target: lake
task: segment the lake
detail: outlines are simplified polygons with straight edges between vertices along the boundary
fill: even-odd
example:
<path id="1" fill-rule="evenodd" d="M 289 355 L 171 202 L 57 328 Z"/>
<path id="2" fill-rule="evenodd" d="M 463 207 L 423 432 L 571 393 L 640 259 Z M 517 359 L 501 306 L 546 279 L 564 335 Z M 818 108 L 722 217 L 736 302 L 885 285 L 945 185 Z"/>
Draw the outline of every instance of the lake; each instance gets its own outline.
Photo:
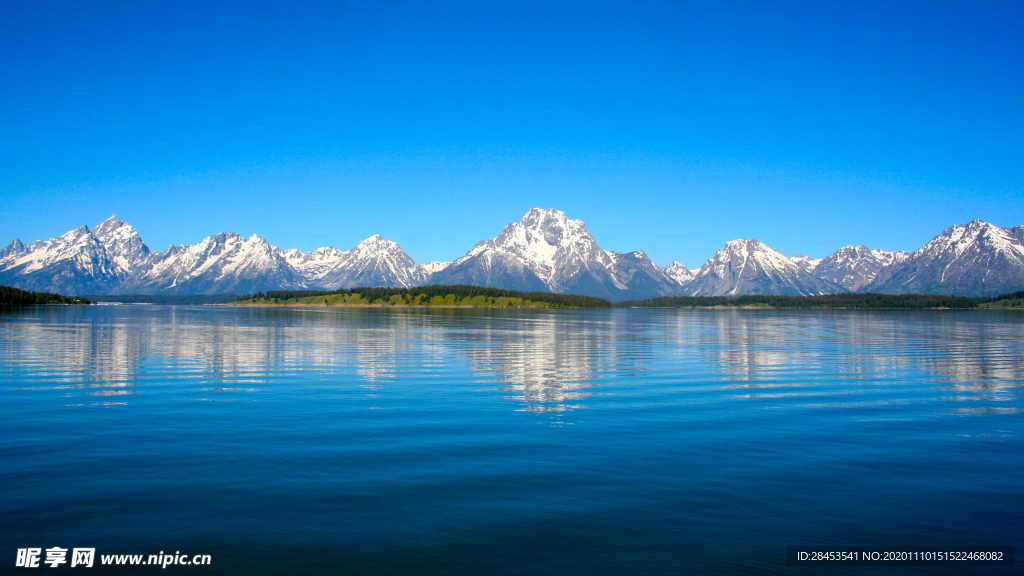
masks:
<path id="1" fill-rule="evenodd" d="M 210 554 L 212 563 L 203 567 L 169 566 L 166 573 L 221 574 L 644 574 L 865 573 L 865 568 L 786 567 L 787 546 L 1024 546 L 1024 314 L 970 311 L 563 310 L 546 311 L 256 308 L 161 306 L 34 307 L 0 314 L 0 551 L 11 568 L 17 548 L 95 547 L 99 554 Z M 122 565 L 109 573 L 134 573 Z"/>

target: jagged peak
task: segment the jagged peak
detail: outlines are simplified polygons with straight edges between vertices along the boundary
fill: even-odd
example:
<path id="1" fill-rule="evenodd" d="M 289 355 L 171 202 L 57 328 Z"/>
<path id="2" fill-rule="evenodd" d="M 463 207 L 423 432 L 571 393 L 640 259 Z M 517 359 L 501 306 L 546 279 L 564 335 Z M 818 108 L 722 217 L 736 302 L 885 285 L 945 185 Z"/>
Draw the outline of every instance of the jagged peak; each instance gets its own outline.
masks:
<path id="1" fill-rule="evenodd" d="M 497 246 L 520 247 L 524 244 L 535 244 L 539 242 L 555 248 L 573 240 L 585 239 L 592 242 L 594 238 L 589 234 L 583 221 L 569 218 L 561 210 L 553 209 L 532 208 L 528 211 L 519 222 L 509 224 L 492 240 Z"/>
<path id="2" fill-rule="evenodd" d="M 581 220 L 569 218 L 562 210 L 554 209 L 532 208 L 526 212 L 519 222 L 519 224 L 531 230 L 553 229 L 566 230 L 574 228 L 586 233 L 586 224 Z"/>
<path id="3" fill-rule="evenodd" d="M 535 221 L 542 218 L 547 218 L 549 217 L 561 220 L 570 220 L 563 211 L 553 208 L 547 209 L 536 207 L 528 210 L 521 219 L 520 221 L 525 224 L 529 221 Z"/>
<path id="4" fill-rule="evenodd" d="M 15 238 L 7 247 L 0 249 L 0 258 L 2 258 L 13 255 L 20 254 L 26 251 L 26 245 L 19 239 Z"/>
<path id="5" fill-rule="evenodd" d="M 1012 230 L 1003 228 L 980 219 L 975 219 L 965 224 L 953 225 L 916 250 L 913 255 L 919 255 L 927 253 L 939 247 L 943 247 L 959 251 L 977 239 L 987 239 L 996 241 L 1012 234 Z"/>
<path id="6" fill-rule="evenodd" d="M 339 249 L 333 246 L 323 246 L 310 251 L 304 254 L 305 256 L 322 255 L 327 255 L 344 254 L 348 252 Z"/>
<path id="7" fill-rule="evenodd" d="M 125 223 L 118 217 L 119 216 L 115 213 L 102 222 L 97 227 L 105 225 L 110 225 L 108 226 L 115 227 Z"/>
<path id="8" fill-rule="evenodd" d="M 758 240 L 750 239 L 735 239 L 728 241 L 725 245 L 724 250 L 729 251 L 744 249 L 748 250 L 765 249 L 773 250 Z"/>
<path id="9" fill-rule="evenodd" d="M 114 214 L 96 226 L 92 231 L 98 236 L 103 237 L 121 230 L 132 232 L 135 230 L 129 223 L 123 221 L 115 214 Z"/>
<path id="10" fill-rule="evenodd" d="M 984 231 L 993 229 L 1000 229 L 1002 228 L 986 221 L 977 218 L 964 224 L 960 224 L 949 227 L 944 232 L 944 234 L 952 234 L 961 231 L 971 234 L 977 234 Z"/>
<path id="11" fill-rule="evenodd" d="M 680 284 L 685 284 L 694 278 L 696 270 L 691 270 L 681 263 L 677 261 L 674 261 L 661 268 L 661 272 L 673 280 Z"/>
<path id="12" fill-rule="evenodd" d="M 384 238 L 379 234 L 374 234 L 363 240 L 356 245 L 356 248 L 364 247 L 377 246 L 395 247 L 399 244 L 392 240 L 388 240 Z"/>
<path id="13" fill-rule="evenodd" d="M 65 239 L 76 238 L 91 232 L 89 227 L 86 225 L 82 225 L 67 232 L 59 237 L 59 239 Z"/>
<path id="14" fill-rule="evenodd" d="M 451 265 L 453 261 L 430 261 L 423 265 L 423 268 L 430 273 L 435 273 L 444 269 Z"/>
<path id="15" fill-rule="evenodd" d="M 399 244 L 395 241 L 386 239 L 377 233 L 360 242 L 349 252 L 354 257 L 358 259 L 374 258 L 384 254 L 404 254 L 404 252 Z"/>
<path id="16" fill-rule="evenodd" d="M 804 273 L 803 268 L 791 259 L 787 257 L 777 250 L 757 240 L 751 239 L 735 239 L 730 241 L 702 266 L 701 270 L 702 274 L 712 268 L 720 267 L 730 260 L 740 258 L 744 260 L 757 262 L 761 267 L 783 270 L 794 270 Z"/>
<path id="17" fill-rule="evenodd" d="M 870 248 L 865 245 L 847 245 L 840 249 L 845 250 L 857 252 L 869 252 Z"/>

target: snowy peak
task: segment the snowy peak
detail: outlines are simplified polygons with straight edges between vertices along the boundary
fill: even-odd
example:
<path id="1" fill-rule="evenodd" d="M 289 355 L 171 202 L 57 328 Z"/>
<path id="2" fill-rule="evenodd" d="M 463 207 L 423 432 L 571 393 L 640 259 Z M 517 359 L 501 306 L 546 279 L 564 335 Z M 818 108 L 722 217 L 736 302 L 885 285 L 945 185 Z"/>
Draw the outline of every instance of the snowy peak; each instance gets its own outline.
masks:
<path id="1" fill-rule="evenodd" d="M 442 271 L 452 264 L 452 262 L 432 261 L 424 264 L 423 266 L 427 273 L 431 274 Z"/>
<path id="2" fill-rule="evenodd" d="M 307 285 L 319 289 L 332 289 L 368 286 L 413 286 L 421 283 L 430 273 L 406 254 L 398 243 L 375 234 L 359 243 L 349 251 L 342 251 L 332 247 L 319 248 L 304 254 L 297 250 L 289 250 L 284 253 L 288 261 L 304 279 Z"/>
<path id="3" fill-rule="evenodd" d="M 167 251 L 153 256 L 150 266 L 134 281 L 121 288 L 120 292 L 191 294 L 242 293 L 276 289 L 301 288 L 303 284 L 300 277 L 288 263 L 284 253 L 256 233 L 247 238 L 230 231 L 210 236 L 195 244 L 169 247 Z"/>
<path id="4" fill-rule="evenodd" d="M 495 238 L 480 242 L 462 257 L 431 275 L 430 283 L 460 283 L 493 286 L 524 290 L 542 290 L 594 295 L 615 299 L 678 293 L 679 285 L 665 276 L 642 251 L 624 254 L 603 251 L 581 220 L 571 219 L 561 210 L 534 208 L 526 212 L 519 221 L 506 225 Z"/>
<path id="5" fill-rule="evenodd" d="M 913 253 L 913 258 L 924 257 L 958 257 L 967 253 L 988 250 L 1003 252 L 1012 257 L 1017 257 L 1021 252 L 1021 243 L 1019 235 L 1015 233 L 1016 229 L 1002 228 L 981 220 L 977 219 L 963 225 L 956 225 L 949 228 Z"/>
<path id="6" fill-rule="evenodd" d="M 806 272 L 811 272 L 823 259 L 816 259 L 800 254 L 790 258 L 800 269 Z"/>
<path id="7" fill-rule="evenodd" d="M 150 256 L 150 251 L 134 227 L 118 218 L 116 214 L 99 224 L 93 231 L 93 234 L 104 247 L 108 254 L 122 270 L 131 273 L 146 265 Z"/>
<path id="8" fill-rule="evenodd" d="M 535 208 L 528 211 L 519 222 L 507 225 L 497 237 L 490 242 L 488 248 L 518 260 L 553 290 L 558 291 L 566 280 L 561 272 L 567 267 L 576 268 L 603 256 L 603 251 L 599 248 L 581 220 L 570 219 L 561 210 Z"/>
<path id="9" fill-rule="evenodd" d="M 375 234 L 357 244 L 351 251 L 352 257 L 359 259 L 377 258 L 387 254 L 394 254 L 398 252 L 404 253 L 398 243 L 390 240 L 385 240 L 382 236 Z"/>
<path id="10" fill-rule="evenodd" d="M 724 248 L 716 254 L 716 260 L 721 256 L 723 260 L 738 260 L 742 262 L 742 266 L 752 266 L 756 269 L 764 271 L 780 271 L 791 272 L 800 269 L 793 261 L 761 242 L 753 239 L 738 239 L 727 242 Z"/>
<path id="11" fill-rule="evenodd" d="M 863 290 L 868 286 L 888 267 L 906 260 L 910 256 L 906 252 L 898 251 L 891 252 L 877 249 L 872 249 L 862 245 L 848 245 L 838 250 L 827 258 L 821 260 L 812 270 L 813 274 L 820 278 L 842 286 L 847 290 L 855 292 Z"/>
<path id="12" fill-rule="evenodd" d="M 132 227 L 114 216 L 97 226 L 94 231 L 83 225 L 73 229 L 56 238 L 38 241 L 27 247 L 17 240 L 0 252 L 0 283 L 15 285 L 28 289 L 76 294 L 95 293 L 109 290 L 118 285 L 146 264 L 150 251 Z"/>
<path id="13" fill-rule="evenodd" d="M 342 259 L 348 253 L 331 246 L 314 249 L 308 252 L 304 253 L 297 249 L 291 249 L 283 251 L 284 256 L 289 265 L 301 271 L 306 275 L 308 270 L 310 274 L 315 274 L 312 270 L 322 266 L 330 266 Z"/>
<path id="14" fill-rule="evenodd" d="M 838 292 L 842 288 L 815 277 L 802 269 L 794 262 L 777 251 L 756 240 L 748 239 L 731 240 L 700 268 L 693 279 L 686 287 L 687 293 L 697 296 L 730 296 L 749 294 L 811 295 Z"/>
<path id="15" fill-rule="evenodd" d="M 674 280 L 666 275 L 647 255 L 642 249 L 627 253 L 605 252 L 606 259 L 602 261 L 614 287 L 622 292 L 609 294 L 610 299 L 619 299 L 624 297 L 635 298 L 648 298 L 666 295 L 677 295 L 682 293 L 682 287 Z"/>
<path id="16" fill-rule="evenodd" d="M 24 254 L 28 249 L 22 241 L 18 239 L 14 239 L 8 246 L 0 250 L 0 260 L 1 260 L 10 256 Z"/>
<path id="17" fill-rule="evenodd" d="M 366 286 L 412 286 L 432 283 L 481 285 L 529 291 L 538 290 L 591 295 L 617 300 L 682 294 L 707 295 L 773 294 L 808 295 L 843 291 L 991 295 L 1024 289 L 1024 226 L 1004 228 L 979 220 L 948 228 L 912 254 L 871 249 L 862 245 L 845 246 L 822 260 L 800 255 L 789 258 L 759 241 L 748 239 L 731 240 L 698 270 L 690 270 L 676 261 L 659 269 L 642 250 L 619 252 L 602 250 L 582 221 L 570 218 L 561 210 L 533 208 L 490 239 L 481 241 L 456 261 L 418 264 L 395 242 L 374 234 L 347 251 L 328 246 L 305 252 L 297 249 L 281 250 L 256 233 L 246 237 L 233 232 L 218 233 L 193 244 L 171 246 L 162 253 L 151 252 L 133 226 L 114 215 L 92 228 L 82 225 L 54 238 L 26 244 L 16 239 L 0 250 L 0 283 L 27 289 L 76 295 L 121 293 L 186 294 L 244 293 L 280 289 L 330 289 Z"/>
<path id="18" fill-rule="evenodd" d="M 974 220 L 966 224 L 952 226 L 917 250 L 902 262 L 895 263 L 887 273 L 882 273 L 866 290 L 897 293 L 928 293 L 958 295 L 994 295 L 1021 289 L 1024 285 L 1024 227 L 1002 228 L 981 220 Z"/>
<path id="19" fill-rule="evenodd" d="M 694 277 L 694 272 L 688 269 L 683 265 L 680 262 L 674 261 L 662 268 L 662 272 L 668 277 L 680 285 L 684 285 L 691 281 Z"/>
<path id="20" fill-rule="evenodd" d="M 131 226 L 124 222 L 115 214 L 113 215 L 96 226 L 94 232 L 99 237 L 103 237 L 125 226 L 131 229 Z"/>

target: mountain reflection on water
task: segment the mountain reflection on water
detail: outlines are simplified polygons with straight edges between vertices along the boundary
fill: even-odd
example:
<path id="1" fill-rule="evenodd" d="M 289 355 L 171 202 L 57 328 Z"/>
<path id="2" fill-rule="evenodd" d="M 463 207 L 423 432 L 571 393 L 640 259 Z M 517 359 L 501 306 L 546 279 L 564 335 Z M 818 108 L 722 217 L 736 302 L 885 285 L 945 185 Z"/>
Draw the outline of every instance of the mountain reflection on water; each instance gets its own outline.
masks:
<path id="1" fill-rule="evenodd" d="M 1024 316 L 1014 313 L 714 310 L 565 310 L 543 311 L 94 306 L 33 308 L 0 315 L 0 548 L 97 546 L 97 554 L 211 553 L 203 574 L 673 574 L 793 574 L 786 562 L 786 547 L 818 545 L 948 547 L 965 545 L 1024 547 L 1024 458 Z"/>
<path id="2" fill-rule="evenodd" d="M 964 401 L 949 410 L 978 411 L 1020 408 L 993 404 L 1018 399 L 1024 374 L 1019 317 L 975 312 L 850 312 L 715 310 L 596 310 L 546 311 L 341 309 L 109 306 L 49 309 L 29 317 L 8 314 L 0 317 L 0 360 L 27 370 L 37 366 L 38 387 L 63 390 L 71 406 L 130 404 L 132 394 L 152 381 L 175 381 L 181 388 L 165 400 L 192 399 L 188 392 L 202 392 L 202 400 L 239 399 L 238 393 L 258 394 L 268 386 L 313 377 L 325 386 L 352 380 L 368 394 L 385 394 L 389 384 L 404 378 L 423 380 L 444 394 L 445 374 L 455 366 L 470 370 L 479 385 L 498 389 L 516 410 L 559 413 L 586 408 L 590 395 L 610 392 L 602 386 L 619 378 L 648 379 L 652 385 L 691 386 L 695 392 L 709 386 L 734 391 L 733 398 L 803 398 L 810 403 L 816 394 L 834 396 L 840 387 L 850 403 L 898 401 L 901 382 L 933 379 L 943 402 Z M 891 393 L 865 400 L 856 399 L 881 386 Z"/>

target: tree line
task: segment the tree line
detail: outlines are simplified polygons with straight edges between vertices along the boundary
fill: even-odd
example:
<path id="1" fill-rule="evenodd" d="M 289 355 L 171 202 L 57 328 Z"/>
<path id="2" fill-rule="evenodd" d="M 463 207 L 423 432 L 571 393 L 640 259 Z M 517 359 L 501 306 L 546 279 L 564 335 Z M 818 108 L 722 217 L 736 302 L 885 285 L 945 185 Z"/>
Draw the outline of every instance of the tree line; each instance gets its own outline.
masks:
<path id="1" fill-rule="evenodd" d="M 545 292 L 524 292 L 506 289 L 465 285 L 429 285 L 420 287 L 406 288 L 362 287 L 329 291 L 303 290 L 283 290 L 260 292 L 239 297 L 238 301 L 281 302 L 289 300 L 308 299 L 312 304 L 314 298 L 325 298 L 326 302 L 387 304 L 398 305 L 508 305 L 517 301 L 544 304 L 549 307 L 594 308 L 609 308 L 612 302 L 596 297 Z M 350 297 L 342 300 L 330 297 L 339 295 Z"/>
<path id="2" fill-rule="evenodd" d="M 238 294 L 198 295 L 156 295 L 132 294 L 130 295 L 89 295 L 83 296 L 94 302 L 104 302 L 134 304 L 183 305 L 194 305 L 225 304 L 238 300 Z"/>
<path id="3" fill-rule="evenodd" d="M 969 309 L 999 301 L 1024 298 L 1024 291 L 989 297 L 975 297 L 909 294 L 834 294 L 807 296 L 746 295 L 733 297 L 719 296 L 684 296 L 662 297 L 645 300 L 633 300 L 617 302 L 614 306 L 624 308 L 693 308 L 716 307 L 761 307 L 785 309 Z"/>
<path id="4" fill-rule="evenodd" d="M 46 304 L 90 304 L 89 300 L 81 297 L 69 297 L 58 294 L 28 291 L 6 286 L 0 285 L 0 306 L 22 306 Z"/>

